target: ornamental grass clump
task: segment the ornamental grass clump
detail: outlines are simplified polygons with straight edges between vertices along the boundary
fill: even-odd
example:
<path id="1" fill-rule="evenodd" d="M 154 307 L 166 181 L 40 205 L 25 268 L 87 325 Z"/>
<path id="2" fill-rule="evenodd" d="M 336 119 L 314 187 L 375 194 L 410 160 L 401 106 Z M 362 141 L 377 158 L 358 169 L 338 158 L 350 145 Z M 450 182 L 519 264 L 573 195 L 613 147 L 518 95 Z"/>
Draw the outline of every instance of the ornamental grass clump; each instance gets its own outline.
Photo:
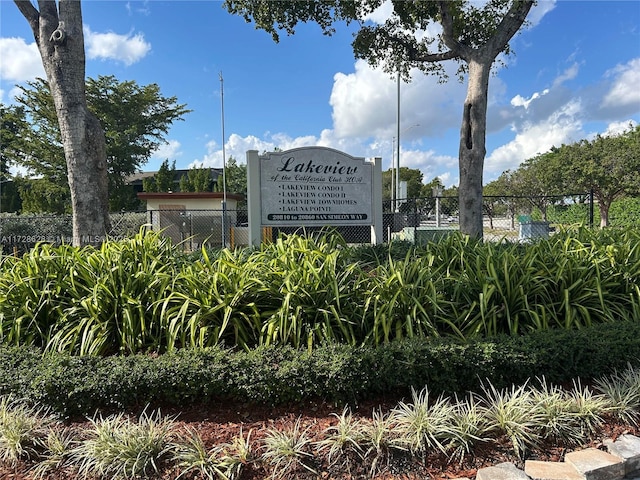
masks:
<path id="1" fill-rule="evenodd" d="M 504 436 L 511 443 L 515 455 L 523 459 L 526 452 L 538 445 L 539 441 L 538 431 L 542 420 L 538 409 L 537 400 L 527 385 L 499 390 L 490 384 L 484 386 L 485 416 L 487 423 L 487 432 L 497 437 Z"/>
<path id="2" fill-rule="evenodd" d="M 602 394 L 610 403 L 610 410 L 613 415 L 623 421 L 638 426 L 640 419 L 640 370 L 630 365 L 623 371 L 616 371 L 612 374 L 598 379 L 594 382 L 594 388 Z"/>
<path id="3" fill-rule="evenodd" d="M 193 429 L 188 429 L 188 440 L 175 442 L 172 446 L 173 453 L 172 462 L 182 471 L 177 478 L 194 473 L 211 480 L 221 479 L 228 480 L 234 480 L 239 478 L 245 466 L 254 461 L 252 445 L 250 438 L 251 432 L 245 437 L 241 431 L 229 444 L 217 445 L 211 448 L 207 449 L 199 433 Z"/>
<path id="4" fill-rule="evenodd" d="M 451 420 L 453 428 L 456 433 L 450 437 L 446 447 L 448 457 L 453 461 L 457 461 L 461 462 L 465 455 L 471 453 L 472 449 L 479 444 L 488 441 L 487 434 L 489 426 L 486 414 L 486 408 L 481 398 L 471 392 L 462 400 L 455 399 Z"/>
<path id="5" fill-rule="evenodd" d="M 72 456 L 74 463 L 78 466 L 80 475 L 85 478 L 98 477 L 105 477 L 131 479 L 156 474 L 161 470 L 161 462 L 167 457 L 171 447 L 171 438 L 173 426 L 173 419 L 161 416 L 160 412 L 149 414 L 145 411 L 136 422 L 123 414 L 114 415 L 105 418 L 99 417 L 90 419 L 90 427 L 86 432 L 86 436 L 73 451 Z"/>
<path id="6" fill-rule="evenodd" d="M 538 429 L 541 440 L 552 442 L 567 446 L 574 446 L 582 444 L 588 438 L 585 431 L 582 427 L 580 417 L 577 411 L 574 398 L 558 386 L 549 384 L 542 378 L 540 387 L 531 390 L 532 398 L 536 406 L 540 422 Z"/>
<path id="7" fill-rule="evenodd" d="M 430 398 L 428 389 L 424 388 L 421 392 L 417 392 L 412 388 L 412 403 L 402 401 L 391 411 L 392 421 L 397 434 L 397 444 L 405 448 L 415 455 L 424 455 L 433 450 L 446 454 L 448 445 L 456 440 L 459 434 L 453 421 L 456 407 L 448 398 L 441 396 L 435 399 Z"/>
<path id="8" fill-rule="evenodd" d="M 580 380 L 573 380 L 573 388 L 567 392 L 571 403 L 571 407 L 577 418 L 584 438 L 590 438 L 604 422 L 604 417 L 613 410 L 611 404 L 604 395 L 595 393 L 589 386 L 582 386 Z"/>
<path id="9" fill-rule="evenodd" d="M 392 449 L 404 450 L 404 447 L 396 442 L 397 438 L 394 432 L 392 416 L 388 413 L 384 413 L 380 410 L 373 410 L 371 419 L 364 423 L 362 431 L 362 447 L 364 451 L 363 458 L 371 464 L 369 472 L 372 477 L 385 466 L 388 466 L 392 453 Z"/>
<path id="10" fill-rule="evenodd" d="M 363 298 L 359 292 L 360 266 L 355 263 L 347 262 L 346 245 L 339 235 L 324 235 L 318 238 L 292 235 L 287 237 L 281 236 L 275 242 L 263 246 L 251 256 L 246 274 L 262 280 L 267 287 L 267 303 L 260 309 L 263 314 L 260 341 L 264 345 L 289 344 L 296 348 L 305 347 L 310 348 L 316 344 L 337 342 L 354 345 L 362 341 L 363 333 L 357 319 L 361 317 Z"/>
<path id="11" fill-rule="evenodd" d="M 172 446 L 172 461 L 181 471 L 177 479 L 194 472 L 210 480 L 214 480 L 222 473 L 216 460 L 219 452 L 217 448 L 207 449 L 199 433 L 193 429 L 189 429 L 186 441 L 175 442 Z"/>
<path id="12" fill-rule="evenodd" d="M 33 470 L 35 479 L 44 479 L 49 474 L 68 465 L 71 465 L 71 457 L 74 449 L 77 445 L 77 432 L 71 428 L 66 427 L 59 429 L 49 429 L 45 439 L 40 440 L 42 451 L 38 461 Z"/>
<path id="13" fill-rule="evenodd" d="M 312 465 L 314 457 L 311 451 L 312 441 L 308 434 L 308 429 L 302 429 L 300 418 L 298 418 L 293 426 L 284 430 L 278 430 L 274 428 L 269 428 L 263 441 L 263 452 L 260 459 L 268 466 L 272 467 L 272 472 L 271 477 L 275 479 L 291 478 L 300 467 L 312 473 L 317 474 Z"/>
<path id="14" fill-rule="evenodd" d="M 336 414 L 332 414 L 337 419 L 337 423 L 328 427 L 324 432 L 324 438 L 316 443 L 317 449 L 320 454 L 326 454 L 330 464 L 335 465 L 340 462 L 339 466 L 349 469 L 349 463 L 354 454 L 357 459 L 362 459 L 364 452 L 362 446 L 365 440 L 365 425 L 362 420 L 354 417 L 347 406 L 340 415 Z"/>
<path id="15" fill-rule="evenodd" d="M 14 465 L 20 460 L 26 459 L 30 460 L 37 459 L 40 454 L 42 441 L 46 438 L 50 428 L 56 423 L 54 418 L 45 408 L 32 406 L 20 400 L 7 396 L 1 396 L 0 401 L 0 462 L 5 464 Z"/>

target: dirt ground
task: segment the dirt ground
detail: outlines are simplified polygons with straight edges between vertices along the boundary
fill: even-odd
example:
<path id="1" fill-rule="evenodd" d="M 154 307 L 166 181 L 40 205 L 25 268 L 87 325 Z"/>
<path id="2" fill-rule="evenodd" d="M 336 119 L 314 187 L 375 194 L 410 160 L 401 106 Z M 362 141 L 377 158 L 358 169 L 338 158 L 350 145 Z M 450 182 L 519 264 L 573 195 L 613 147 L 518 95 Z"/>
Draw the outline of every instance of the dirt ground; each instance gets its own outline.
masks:
<path id="1" fill-rule="evenodd" d="M 284 429 L 292 425 L 300 418 L 301 426 L 312 440 L 319 440 L 326 429 L 338 421 L 332 413 L 340 413 L 343 408 L 320 402 L 311 402 L 307 404 L 273 408 L 238 403 L 212 407 L 207 405 L 193 407 L 180 411 L 174 408 L 160 410 L 163 415 L 176 416 L 175 424 L 178 431 L 193 429 L 199 432 L 207 447 L 228 442 L 242 431 L 244 435 L 251 431 L 251 442 L 257 446 L 270 428 Z M 523 469 L 524 462 L 513 455 L 505 438 L 504 439 L 482 445 L 459 463 L 450 463 L 441 455 L 434 453 L 418 460 L 396 455 L 382 464 L 377 474 L 372 476 L 369 471 L 370 465 L 356 458 L 344 465 L 331 465 L 325 460 L 318 461 L 313 465 L 316 475 L 301 468 L 290 473 L 284 478 L 294 480 L 326 479 L 345 480 L 402 480 L 449 479 L 463 477 L 474 479 L 478 468 L 509 461 Z M 616 437 L 624 433 L 640 435 L 638 428 L 609 421 L 586 446 L 600 448 L 604 439 Z M 397 399 L 382 398 L 362 403 L 351 409 L 354 415 L 370 418 L 374 408 L 386 412 L 398 404 Z M 30 464 L 23 462 L 14 466 L 3 466 L 0 462 L 0 480 L 34 480 Z M 549 461 L 561 461 L 567 450 L 557 445 L 546 445 L 529 454 L 528 458 Z M 270 478 L 272 474 L 256 462 L 245 467 L 239 480 L 254 480 Z M 44 477 L 45 480 L 74 480 L 78 478 L 78 472 L 68 467 Z M 175 480 L 181 472 L 167 467 L 156 479 L 163 480 Z M 194 475 L 183 475 L 184 480 L 194 480 L 202 478 Z M 74 426 L 82 427 L 82 422 L 73 422 Z"/>

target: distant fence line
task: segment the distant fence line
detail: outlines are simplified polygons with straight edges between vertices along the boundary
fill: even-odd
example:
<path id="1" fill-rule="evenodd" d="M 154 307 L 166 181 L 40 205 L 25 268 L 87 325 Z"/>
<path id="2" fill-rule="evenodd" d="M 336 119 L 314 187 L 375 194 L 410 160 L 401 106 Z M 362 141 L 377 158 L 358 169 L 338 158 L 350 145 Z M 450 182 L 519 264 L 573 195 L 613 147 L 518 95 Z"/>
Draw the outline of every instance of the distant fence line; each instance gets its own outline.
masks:
<path id="1" fill-rule="evenodd" d="M 139 231 L 143 225 L 150 225 L 153 229 L 160 230 L 176 244 L 180 244 L 187 250 L 195 250 L 204 245 L 215 248 L 224 245 L 239 246 L 247 244 L 247 210 L 225 210 L 226 216 L 223 222 L 222 210 L 149 210 L 145 211 L 112 213 L 109 237 L 116 238 L 130 237 Z M 593 195 L 578 193 L 558 196 L 485 196 L 483 206 L 485 234 L 500 236 L 516 236 L 520 225 L 527 221 L 539 221 L 556 224 L 576 224 L 593 225 L 594 209 Z M 422 230 L 433 232 L 458 230 L 458 197 L 441 196 L 388 200 L 383 201 L 383 240 L 400 239 L 415 241 Z M 38 242 L 59 243 L 71 243 L 72 231 L 72 215 L 34 215 L 0 214 L 0 240 L 3 252 L 24 251 Z M 281 233 L 292 233 L 298 231 L 314 232 L 329 229 L 337 232 L 349 243 L 369 243 L 371 232 L 369 226 L 307 227 L 302 225 L 298 227 L 275 227 L 263 228 L 263 237 L 266 241 L 274 239 Z"/>

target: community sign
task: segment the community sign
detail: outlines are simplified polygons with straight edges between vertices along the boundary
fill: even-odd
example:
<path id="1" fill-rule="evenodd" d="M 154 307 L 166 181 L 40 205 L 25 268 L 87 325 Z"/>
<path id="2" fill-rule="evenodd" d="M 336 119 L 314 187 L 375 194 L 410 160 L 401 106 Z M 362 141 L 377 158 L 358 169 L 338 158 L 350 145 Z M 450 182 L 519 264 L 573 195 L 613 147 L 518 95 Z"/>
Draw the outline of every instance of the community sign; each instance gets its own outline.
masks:
<path id="1" fill-rule="evenodd" d="M 255 194 L 259 189 L 260 221 L 262 226 L 281 226 L 374 225 L 377 220 L 376 205 L 382 201 L 378 199 L 381 189 L 381 184 L 376 190 L 376 184 L 381 182 L 381 172 L 376 176 L 376 168 L 380 171 L 380 159 L 367 160 L 361 157 L 355 157 L 327 147 L 304 147 L 280 152 L 270 152 L 260 157 L 254 150 L 247 153 L 249 203 L 256 205 Z M 380 179 L 375 183 L 374 178 Z"/>

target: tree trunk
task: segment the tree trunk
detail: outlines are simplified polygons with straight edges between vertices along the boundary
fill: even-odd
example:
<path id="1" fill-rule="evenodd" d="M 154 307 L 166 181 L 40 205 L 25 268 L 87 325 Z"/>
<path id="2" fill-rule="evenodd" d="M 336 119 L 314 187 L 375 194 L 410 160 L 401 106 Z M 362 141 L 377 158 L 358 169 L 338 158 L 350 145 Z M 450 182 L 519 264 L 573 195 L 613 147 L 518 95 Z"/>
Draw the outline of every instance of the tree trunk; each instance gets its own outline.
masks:
<path id="1" fill-rule="evenodd" d="M 100 244 L 110 229 L 108 210 L 108 180 L 104 131 L 98 119 L 87 108 L 85 90 L 85 60 L 81 5 L 79 0 L 60 0 L 57 6 L 55 0 L 38 0 L 39 11 L 35 9 L 29 0 L 15 0 L 16 5 L 29 22 L 39 49 L 56 109 L 67 166 L 67 172 L 71 195 L 73 218 L 73 245 Z"/>
<path id="2" fill-rule="evenodd" d="M 610 206 L 612 202 L 604 199 L 598 198 L 598 202 L 600 214 L 600 227 L 605 228 L 609 226 L 609 212 Z"/>
<path id="3" fill-rule="evenodd" d="M 460 174 L 459 195 L 459 223 L 461 233 L 481 239 L 483 235 L 483 169 L 486 150 L 485 143 L 487 102 L 489 78 L 493 58 L 479 58 L 468 61 L 469 71 L 469 79 L 464 107 L 459 150 L 459 170 Z"/>

